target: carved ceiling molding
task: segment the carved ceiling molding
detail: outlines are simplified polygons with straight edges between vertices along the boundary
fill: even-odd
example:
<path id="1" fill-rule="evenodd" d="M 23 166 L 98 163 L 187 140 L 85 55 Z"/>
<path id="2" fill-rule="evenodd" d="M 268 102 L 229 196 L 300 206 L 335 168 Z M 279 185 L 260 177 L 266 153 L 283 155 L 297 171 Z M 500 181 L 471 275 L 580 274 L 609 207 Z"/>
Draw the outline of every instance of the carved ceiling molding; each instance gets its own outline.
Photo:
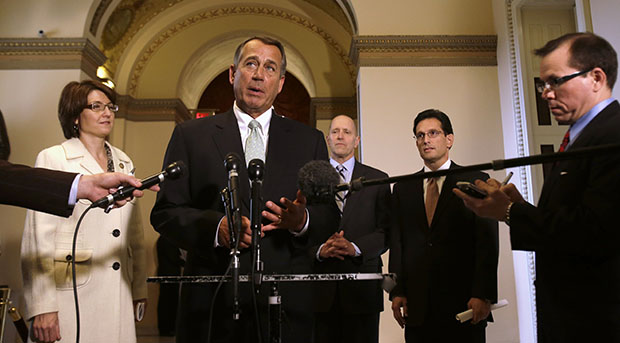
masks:
<path id="1" fill-rule="evenodd" d="M 126 28 L 118 27 L 118 23 L 114 20 L 108 20 L 103 30 L 100 44 L 100 48 L 108 58 L 105 66 L 114 76 L 120 59 L 127 47 L 135 36 L 153 19 L 163 12 L 182 2 L 184 0 L 152 0 L 148 1 L 134 0 L 122 0 L 109 17 L 113 18 L 117 17 L 128 11 L 133 14 L 130 22 Z M 110 35 L 118 36 L 113 46 L 106 47 L 105 42 L 109 40 Z"/>
<path id="2" fill-rule="evenodd" d="M 340 58 L 343 63 L 347 68 L 352 82 L 355 82 L 357 72 L 356 68 L 349 58 L 344 48 L 329 34 L 310 19 L 291 13 L 281 9 L 259 6 L 232 6 L 230 7 L 216 8 L 203 11 L 179 21 L 171 25 L 162 33 L 150 43 L 137 60 L 133 68 L 128 87 L 128 94 L 135 95 L 139 81 L 146 66 L 154 54 L 169 40 L 182 31 L 194 25 L 206 21 L 228 16 L 251 15 L 258 15 L 272 17 L 291 22 L 313 32 L 321 37 L 326 43 Z"/>
<path id="3" fill-rule="evenodd" d="M 117 102 L 119 106 L 119 110 L 116 115 L 117 118 L 123 118 L 132 121 L 174 121 L 178 123 L 188 120 L 192 118 L 190 112 L 180 99 L 176 98 L 168 99 L 136 99 L 130 96 L 120 94 L 117 98 Z"/>
<path id="4" fill-rule="evenodd" d="M 103 16 L 105 12 L 109 6 L 112 2 L 112 0 L 101 0 L 101 1 L 98 6 L 94 13 L 89 29 L 90 33 L 94 36 L 96 36 L 97 30 Z"/>
<path id="5" fill-rule="evenodd" d="M 80 69 L 92 78 L 96 78 L 96 73 L 97 67 L 103 64 L 106 59 L 105 55 L 87 38 L 0 38 L 0 69 Z"/>
<path id="6" fill-rule="evenodd" d="M 357 36 L 353 38 L 349 55 L 352 62 L 360 66 L 489 66 L 497 66 L 496 50 L 497 46 L 497 35 L 412 35 L 410 36 Z"/>

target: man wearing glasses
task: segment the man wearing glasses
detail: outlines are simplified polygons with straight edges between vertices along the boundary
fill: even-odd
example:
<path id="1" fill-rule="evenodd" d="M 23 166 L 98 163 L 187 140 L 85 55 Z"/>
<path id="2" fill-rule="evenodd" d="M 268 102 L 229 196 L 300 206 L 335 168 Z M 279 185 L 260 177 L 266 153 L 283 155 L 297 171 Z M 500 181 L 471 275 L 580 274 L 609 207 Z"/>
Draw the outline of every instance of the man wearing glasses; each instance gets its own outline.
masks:
<path id="1" fill-rule="evenodd" d="M 472 182 L 476 179 L 488 178 L 487 174 L 480 172 L 466 172 L 446 176 L 395 183 L 393 194 L 393 216 L 390 234 L 390 271 L 397 273 L 397 285 L 391 293 L 393 315 L 400 326 L 405 328 L 406 342 L 485 342 L 485 327 L 491 304 L 497 301 L 498 230 L 496 221 L 479 217 L 465 207 L 452 191 L 458 181 Z M 414 136 L 419 153 L 424 162 L 423 172 L 459 168 L 448 156 L 454 141 L 453 129 L 448 116 L 439 110 L 429 109 L 418 114 L 414 121 Z M 468 309 L 474 310 L 472 322 L 460 323 L 455 320 L 455 315 Z"/>
<path id="2" fill-rule="evenodd" d="M 505 221 L 510 227 L 512 249 L 536 251 L 536 293 L 538 342 L 620 342 L 620 233 L 617 213 L 620 206 L 620 153 L 578 159 L 556 162 L 543 186 L 538 206 L 534 206 L 526 202 L 513 184 L 502 186 L 495 180 L 476 181 L 477 185 L 486 190 L 490 195 L 483 199 L 473 199 L 459 191 L 455 191 L 468 207 L 479 215 Z M 570 125 L 559 150 L 563 151 L 595 146 L 620 143 L 620 104 L 611 96 L 617 73 L 617 55 L 613 48 L 605 39 L 590 33 L 571 33 L 550 41 L 534 53 L 541 57 L 540 76 L 546 83 L 540 90 L 556 120 Z"/>

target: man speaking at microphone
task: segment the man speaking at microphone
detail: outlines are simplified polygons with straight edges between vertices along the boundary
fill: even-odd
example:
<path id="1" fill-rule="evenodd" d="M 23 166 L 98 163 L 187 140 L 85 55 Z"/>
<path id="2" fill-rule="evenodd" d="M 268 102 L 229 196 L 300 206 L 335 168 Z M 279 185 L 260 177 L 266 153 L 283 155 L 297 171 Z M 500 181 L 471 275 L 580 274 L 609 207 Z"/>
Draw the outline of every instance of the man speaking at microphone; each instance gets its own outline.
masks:
<path id="1" fill-rule="evenodd" d="M 322 225 L 320 220 L 329 216 L 306 208 L 305 198 L 297 190 L 297 172 L 307 162 L 313 160 L 327 160 L 327 149 L 321 132 L 276 114 L 271 106 L 284 83 L 286 67 L 286 56 L 282 44 L 274 39 L 263 37 L 253 37 L 239 45 L 229 70 L 229 79 L 234 88 L 235 101 L 231 110 L 214 116 L 185 122 L 175 128 L 167 149 L 164 165 L 172 161 L 181 160 L 188 166 L 189 176 L 163 185 L 151 214 L 151 222 L 157 231 L 179 247 L 188 252 L 184 275 L 223 275 L 230 260 L 229 228 L 219 192 L 226 187 L 228 174 L 223 162 L 228 153 L 234 153 L 244 159 L 238 171 L 240 208 L 242 216 L 240 247 L 241 275 L 249 273 L 251 266 L 250 252 L 251 234 L 249 217 L 250 207 L 250 193 L 247 163 L 256 158 L 263 160 L 265 165 L 262 193 L 267 208 L 262 212 L 264 220 L 261 256 L 265 273 L 309 273 L 311 260 L 307 253 L 309 225 Z M 177 342 L 206 342 L 211 319 L 211 342 L 257 342 L 248 284 L 242 284 L 240 291 L 242 311 L 240 320 L 233 323 L 231 286 L 227 283 L 213 300 L 216 284 L 182 284 L 177 331 Z M 312 335 L 312 311 L 309 285 L 284 281 L 280 286 L 283 313 L 282 342 L 310 342 Z M 266 313 L 260 312 L 263 342 L 267 334 Z M 259 307 L 263 307 L 268 289 L 263 283 L 262 294 L 258 297 Z M 211 302 L 215 301 L 213 318 L 209 318 Z"/>
<path id="2" fill-rule="evenodd" d="M 512 250 L 536 251 L 536 294 L 538 342 L 620 342 L 620 231 L 618 227 L 618 210 L 620 206 L 620 153 L 556 162 L 545 180 L 537 207 L 527 203 L 513 184 L 503 186 L 494 179 L 475 183 L 490 194 L 485 199 L 474 199 L 459 191 L 455 191 L 468 207 L 479 215 L 505 221 L 510 228 Z M 617 54 L 611 45 L 603 38 L 591 33 L 571 33 L 550 41 L 534 53 L 541 57 L 540 77 L 545 83 L 538 90 L 547 102 L 551 113 L 560 124 L 571 124 L 558 151 L 620 143 L 620 106 L 611 94 L 617 75 Z"/>

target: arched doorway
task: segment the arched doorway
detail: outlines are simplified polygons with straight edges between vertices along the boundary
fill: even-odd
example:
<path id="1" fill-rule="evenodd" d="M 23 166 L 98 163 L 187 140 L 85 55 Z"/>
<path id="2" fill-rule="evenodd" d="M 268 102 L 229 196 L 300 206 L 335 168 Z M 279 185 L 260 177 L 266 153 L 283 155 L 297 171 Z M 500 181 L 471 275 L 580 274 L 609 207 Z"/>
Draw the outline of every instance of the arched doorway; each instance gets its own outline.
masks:
<path id="1" fill-rule="evenodd" d="M 283 88 L 279 95 L 275 99 L 274 106 L 276 113 L 301 122 L 311 126 L 315 125 L 314 121 L 310 116 L 310 97 L 307 91 L 300 81 L 288 71 L 285 76 L 285 80 Z M 229 110 L 232 106 L 234 99 L 233 88 L 229 81 L 229 71 L 225 70 L 218 75 L 206 88 L 200 98 L 197 111 L 206 110 L 207 112 L 220 113 Z"/>

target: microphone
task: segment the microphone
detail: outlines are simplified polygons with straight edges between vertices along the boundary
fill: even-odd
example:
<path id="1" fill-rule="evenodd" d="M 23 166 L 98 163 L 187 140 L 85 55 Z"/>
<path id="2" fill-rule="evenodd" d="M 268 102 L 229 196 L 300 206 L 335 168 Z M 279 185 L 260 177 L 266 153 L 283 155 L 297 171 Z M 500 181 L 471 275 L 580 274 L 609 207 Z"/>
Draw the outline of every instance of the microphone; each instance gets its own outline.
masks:
<path id="1" fill-rule="evenodd" d="M 98 207 L 105 208 L 117 201 L 125 199 L 131 196 L 134 190 L 144 190 L 162 182 L 167 179 L 178 179 L 184 172 L 187 169 L 182 161 L 176 161 L 169 165 L 161 172 L 145 179 L 141 180 L 142 186 L 138 187 L 130 186 L 123 186 L 115 192 L 97 200 L 90 207 Z"/>
<path id="2" fill-rule="evenodd" d="M 240 208 L 238 191 L 239 189 L 239 175 L 238 173 L 240 165 L 240 160 L 239 156 L 235 153 L 232 152 L 226 155 L 224 162 L 225 167 L 228 173 L 228 189 L 231 195 L 231 208 L 232 212 L 239 211 Z"/>
<path id="3" fill-rule="evenodd" d="M 261 199 L 262 197 L 262 182 L 264 175 L 264 162 L 260 159 L 253 159 L 249 162 L 248 169 L 248 174 L 251 181 L 250 214 L 251 227 L 252 231 L 260 231 L 262 216 L 261 217 L 262 203 Z"/>
<path id="4" fill-rule="evenodd" d="M 264 177 L 264 162 L 260 159 L 252 159 L 249 163 L 248 168 L 248 172 L 251 183 L 250 214 L 250 218 L 252 234 L 252 275 L 254 291 L 258 295 L 262 281 L 263 263 L 261 259 L 261 230 L 262 190 L 262 181 Z"/>
<path id="5" fill-rule="evenodd" d="M 346 184 L 340 185 L 340 176 L 333 166 L 328 161 L 320 160 L 314 160 L 306 163 L 298 172 L 298 180 L 299 188 L 302 193 L 307 199 L 308 204 L 319 203 L 326 203 L 333 201 L 335 193 L 339 191 L 347 188 Z"/>

